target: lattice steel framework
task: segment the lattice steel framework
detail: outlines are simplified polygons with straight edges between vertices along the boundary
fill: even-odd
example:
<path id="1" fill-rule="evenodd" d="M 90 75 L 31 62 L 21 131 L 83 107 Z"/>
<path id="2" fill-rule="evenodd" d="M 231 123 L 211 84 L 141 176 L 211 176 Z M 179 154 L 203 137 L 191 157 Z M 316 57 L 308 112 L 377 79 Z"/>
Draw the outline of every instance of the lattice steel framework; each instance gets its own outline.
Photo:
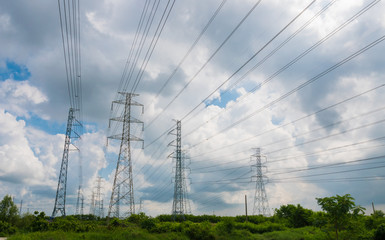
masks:
<path id="1" fill-rule="evenodd" d="M 102 178 L 99 176 L 96 181 L 96 188 L 95 205 L 95 216 L 98 216 L 102 218 L 104 217 L 103 200 L 103 195 L 101 191 L 102 189 L 102 185 L 101 187 L 102 182 Z"/>
<path id="2" fill-rule="evenodd" d="M 114 121 L 122 122 L 123 126 L 123 129 L 121 134 L 110 136 L 111 139 L 117 139 L 121 141 L 119 154 L 115 174 L 114 180 L 108 213 L 108 218 L 113 217 L 119 218 L 121 215 L 119 211 L 122 205 L 128 205 L 128 210 L 125 215 L 130 215 L 135 213 L 134 193 L 133 184 L 131 149 L 131 141 L 141 141 L 143 146 L 143 140 L 130 134 L 131 124 L 133 123 L 142 125 L 142 132 L 144 127 L 143 122 L 131 116 L 131 106 L 137 106 L 142 107 L 142 114 L 145 106 L 133 100 L 134 97 L 139 96 L 138 94 L 122 92 L 118 93 L 123 96 L 120 100 L 113 101 L 111 109 L 112 111 L 114 104 L 119 104 L 124 105 L 123 115 L 119 117 L 111 118 L 109 122 Z"/>
<path id="3" fill-rule="evenodd" d="M 185 218 L 187 203 L 186 205 L 187 197 L 187 190 L 185 180 L 184 168 L 185 169 L 184 163 L 184 159 L 182 154 L 181 145 L 181 121 L 177 120 L 176 123 L 176 129 L 172 130 L 169 134 L 175 135 L 176 139 L 169 144 L 169 146 L 175 146 L 175 151 L 168 157 L 172 157 L 175 162 L 175 170 L 174 189 L 174 193 L 172 210 L 173 220 L 179 219 L 184 220 Z"/>
<path id="4" fill-rule="evenodd" d="M 263 175 L 263 171 L 262 169 L 264 166 L 262 162 L 262 158 L 264 157 L 266 160 L 265 156 L 262 156 L 260 148 L 256 148 L 255 150 L 255 154 L 251 155 L 251 159 L 254 164 L 254 162 L 256 163 L 251 166 L 256 168 L 256 172 L 255 179 L 256 183 L 255 194 L 254 200 L 253 215 L 257 215 L 270 216 L 270 212 L 267 195 L 265 189 L 265 183 L 267 178 Z"/>
<path id="5" fill-rule="evenodd" d="M 66 216 L 65 206 L 66 202 L 67 177 L 68 165 L 68 161 L 71 142 L 72 144 L 72 139 L 79 138 L 78 132 L 73 131 L 74 127 L 81 124 L 75 119 L 74 113 L 75 109 L 71 108 L 69 110 L 65 139 L 64 148 L 59 176 L 56 195 L 54 208 L 53 210 L 52 217 L 56 217 L 59 212 L 62 216 Z M 76 146 L 74 147 L 78 150 Z"/>

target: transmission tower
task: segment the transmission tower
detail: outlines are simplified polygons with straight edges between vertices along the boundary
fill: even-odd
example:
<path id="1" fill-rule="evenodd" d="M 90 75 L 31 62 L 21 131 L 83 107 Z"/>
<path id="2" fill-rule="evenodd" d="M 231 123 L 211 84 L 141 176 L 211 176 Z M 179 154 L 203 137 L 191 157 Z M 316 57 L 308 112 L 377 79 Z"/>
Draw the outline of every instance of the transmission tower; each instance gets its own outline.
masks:
<path id="1" fill-rule="evenodd" d="M 72 142 L 73 139 L 79 138 L 79 134 L 73 129 L 76 129 L 76 126 L 81 126 L 81 124 L 75 119 L 74 114 L 74 109 L 70 107 L 69 111 L 66 131 L 64 148 L 61 165 L 56 194 L 55 203 L 52 215 L 53 219 L 59 212 L 62 216 L 66 215 L 65 209 L 66 197 L 67 173 L 68 167 L 68 160 L 70 149 L 71 143 L 78 151 L 78 149 Z"/>
<path id="2" fill-rule="evenodd" d="M 100 176 L 97 179 L 96 189 L 95 206 L 95 215 L 103 218 L 104 216 L 104 212 L 103 214 L 104 209 L 103 208 L 103 202 L 101 190 L 102 189 L 101 185 L 102 179 Z"/>
<path id="3" fill-rule="evenodd" d="M 256 180 L 256 184 L 254 201 L 253 214 L 256 215 L 270 216 L 270 212 L 269 208 L 267 195 L 265 189 L 265 182 L 267 178 L 263 175 L 263 173 L 262 168 L 265 167 L 262 162 L 262 159 L 260 147 L 255 149 L 255 154 L 251 155 L 251 159 L 253 163 L 252 167 L 256 167 L 256 175 L 252 176 L 257 179 Z M 264 155 L 263 157 L 266 159 Z"/>
<path id="4" fill-rule="evenodd" d="M 133 100 L 138 94 L 122 92 L 118 92 L 123 98 L 112 102 L 111 111 L 115 104 L 125 105 L 122 116 L 109 119 L 112 121 L 122 122 L 122 133 L 117 135 L 109 136 L 108 138 L 120 140 L 120 149 L 116 169 L 108 213 L 108 218 L 113 217 L 120 217 L 119 208 L 123 205 L 128 205 L 128 210 L 125 215 L 130 215 L 135 213 L 132 167 L 131 150 L 131 141 L 141 141 L 143 146 L 143 140 L 130 134 L 131 123 L 142 124 L 142 132 L 144 127 L 143 122 L 131 116 L 131 106 L 137 106 L 142 107 L 142 114 L 143 112 L 143 105 Z"/>
<path id="5" fill-rule="evenodd" d="M 188 196 L 187 181 L 186 181 L 188 178 L 186 174 L 190 172 L 191 171 L 189 167 L 188 167 L 191 161 L 189 156 L 187 152 L 183 150 L 182 155 L 182 165 L 183 173 L 182 171 L 183 177 L 182 175 L 183 187 L 184 198 L 185 213 L 187 214 L 191 214 L 191 207 L 190 202 Z M 188 170 L 190 171 L 185 171 Z"/>
<path id="6" fill-rule="evenodd" d="M 184 170 L 185 169 L 184 162 L 184 158 L 182 157 L 181 142 L 181 121 L 177 120 L 176 123 L 176 128 L 168 133 L 174 135 L 175 135 L 176 139 L 172 141 L 169 145 L 175 147 L 175 151 L 168 156 L 172 157 L 176 165 L 175 170 L 174 189 L 174 193 L 172 210 L 173 220 L 179 219 L 184 220 L 186 211 L 186 188 Z"/>
<path id="7" fill-rule="evenodd" d="M 139 211 L 137 212 L 142 213 L 143 213 L 143 202 L 141 197 L 140 200 Z"/>
<path id="8" fill-rule="evenodd" d="M 90 209 L 90 213 L 91 215 L 95 215 L 95 206 L 96 208 L 95 203 L 95 193 L 96 192 L 92 191 L 91 200 Z"/>
<path id="9" fill-rule="evenodd" d="M 82 200 L 83 196 L 82 185 L 82 156 L 83 155 L 79 154 L 79 183 L 77 195 L 76 211 L 75 214 L 78 215 L 83 215 L 83 209 Z"/>

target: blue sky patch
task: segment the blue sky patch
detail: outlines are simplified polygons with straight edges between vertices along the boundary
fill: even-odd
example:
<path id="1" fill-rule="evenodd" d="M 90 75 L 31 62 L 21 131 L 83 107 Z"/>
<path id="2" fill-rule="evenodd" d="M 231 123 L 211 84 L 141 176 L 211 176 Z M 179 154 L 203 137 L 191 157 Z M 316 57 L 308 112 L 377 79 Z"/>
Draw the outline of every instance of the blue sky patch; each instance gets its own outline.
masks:
<path id="1" fill-rule="evenodd" d="M 25 118 L 20 117 L 17 119 L 21 119 L 25 121 L 27 126 L 30 126 L 43 131 L 52 135 L 59 134 L 65 134 L 66 128 L 66 124 L 62 123 L 62 124 L 52 121 L 45 120 L 34 114 L 31 114 L 31 117 L 27 119 Z"/>
<path id="2" fill-rule="evenodd" d="M 206 107 L 212 105 L 218 106 L 222 108 L 225 108 L 228 102 L 233 100 L 234 101 L 241 95 L 235 90 L 231 90 L 231 91 L 223 93 L 221 91 L 220 97 L 216 98 L 212 100 L 206 101 L 205 102 Z"/>
<path id="3" fill-rule="evenodd" d="M 31 75 L 31 74 L 28 69 L 25 65 L 20 65 L 12 61 L 8 60 L 6 62 L 6 67 L 0 67 L 0 81 L 3 81 L 9 79 L 13 79 L 19 81 L 27 80 Z"/>

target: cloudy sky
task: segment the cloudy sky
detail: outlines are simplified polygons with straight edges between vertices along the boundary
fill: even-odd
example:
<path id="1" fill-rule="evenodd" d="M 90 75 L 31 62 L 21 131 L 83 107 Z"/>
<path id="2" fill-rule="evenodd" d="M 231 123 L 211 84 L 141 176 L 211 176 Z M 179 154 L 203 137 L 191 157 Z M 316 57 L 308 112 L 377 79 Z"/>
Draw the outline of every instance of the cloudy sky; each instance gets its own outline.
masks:
<path id="1" fill-rule="evenodd" d="M 175 126 L 173 119 L 182 120 L 182 147 L 189 159 L 186 163 L 186 180 L 192 214 L 244 215 L 244 195 L 248 197 L 249 209 L 253 208 L 256 183 L 255 159 L 251 157 L 257 147 L 262 149 L 266 191 L 271 209 L 291 203 L 318 210 L 315 198 L 350 193 L 370 214 L 372 201 L 378 209 L 385 210 L 384 172 L 385 166 L 385 70 L 384 60 L 385 44 L 385 2 L 375 0 L 263 1 L 252 0 L 232 1 L 186 1 L 80 0 L 82 105 L 84 132 L 80 143 L 85 207 L 85 213 L 89 212 L 91 195 L 96 186 L 96 178 L 101 175 L 105 214 L 108 207 L 120 143 L 112 139 L 106 148 L 106 137 L 120 132 L 119 125 L 114 125 L 108 130 L 108 119 L 119 113 L 110 111 L 112 101 L 116 100 L 118 91 L 134 91 L 139 95 L 136 100 L 144 105 L 144 114 L 135 106 L 132 113 L 144 123 L 144 131 L 138 126 L 132 126 L 132 134 L 144 139 L 144 150 L 138 142 L 132 145 L 132 156 L 135 203 L 142 201 L 144 212 L 154 216 L 162 213 L 171 214 L 175 162 L 166 157 L 175 149 L 167 145 L 174 139 L 167 132 Z M 11 193 L 18 205 L 23 199 L 23 212 L 38 210 L 52 213 L 63 150 L 66 125 L 70 103 L 67 83 L 58 5 L 57 1 L 28 1 L 15 0 L 0 2 L 0 179 L 0 197 Z M 66 214 L 74 214 L 79 180 L 79 154 L 71 151 L 69 160 Z M 145 16 L 142 31 L 137 31 L 143 11 Z M 123 73 L 127 62 L 131 74 Z"/>

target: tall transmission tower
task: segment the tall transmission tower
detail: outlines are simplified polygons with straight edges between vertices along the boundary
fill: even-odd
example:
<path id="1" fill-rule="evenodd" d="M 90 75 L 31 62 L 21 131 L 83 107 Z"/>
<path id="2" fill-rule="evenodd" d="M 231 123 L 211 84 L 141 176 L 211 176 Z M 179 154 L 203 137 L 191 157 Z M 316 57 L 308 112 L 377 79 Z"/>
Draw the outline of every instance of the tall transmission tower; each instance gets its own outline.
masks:
<path id="1" fill-rule="evenodd" d="M 58 0 L 59 15 L 60 21 L 63 49 L 67 84 L 68 88 L 70 107 L 68 116 L 65 140 L 64 148 L 59 176 L 55 202 L 52 217 L 55 217 L 58 213 L 65 217 L 66 213 L 65 205 L 66 203 L 67 183 L 68 160 L 71 143 L 73 146 L 73 138 L 79 138 L 82 134 L 82 94 L 81 71 L 80 31 L 80 0 L 67 1 L 63 0 Z M 76 213 L 79 213 L 79 208 L 81 193 L 81 182 L 80 180 L 78 192 L 78 199 L 76 209 Z M 80 149 L 75 146 L 78 151 Z"/>
<path id="2" fill-rule="evenodd" d="M 131 123 L 142 124 L 142 132 L 144 127 L 143 122 L 133 117 L 131 113 L 131 106 L 137 106 L 142 107 L 142 114 L 144 109 L 143 105 L 133 100 L 134 97 L 139 96 L 138 94 L 123 92 L 118 92 L 123 98 L 112 102 L 111 111 L 113 110 L 114 104 L 124 105 L 124 108 L 122 116 L 109 119 L 111 128 L 111 121 L 121 122 L 123 125 L 122 133 L 120 134 L 109 136 L 108 138 L 120 140 L 120 149 L 115 174 L 108 213 L 108 218 L 121 216 L 119 209 L 124 205 L 128 205 L 128 210 L 126 211 L 126 215 L 130 215 L 135 213 L 134 193 L 133 184 L 131 145 L 131 141 L 141 141 L 143 146 L 143 140 L 135 136 L 131 135 Z"/>
<path id="3" fill-rule="evenodd" d="M 256 178 L 256 184 L 254 200 L 253 214 L 256 215 L 270 216 L 270 212 L 267 195 L 265 189 L 265 184 L 266 178 L 263 174 L 263 172 L 262 168 L 265 167 L 262 162 L 262 157 L 264 157 L 266 163 L 266 157 L 261 155 L 261 151 L 259 147 L 255 149 L 255 154 L 251 155 L 251 159 L 253 163 L 252 167 L 256 167 L 256 173 L 257 174 L 252 177 Z"/>
<path id="4" fill-rule="evenodd" d="M 97 179 L 96 189 L 95 206 L 95 215 L 103 218 L 104 217 L 103 200 L 101 191 L 102 187 L 101 188 L 102 178 L 99 176 Z"/>
<path id="5" fill-rule="evenodd" d="M 183 173 L 182 171 L 183 177 L 182 175 L 183 186 L 183 190 L 184 198 L 183 196 L 185 209 L 185 214 L 192 214 L 190 202 L 188 197 L 187 180 L 188 179 L 190 179 L 187 176 L 187 171 L 185 170 L 189 170 L 188 172 L 192 171 L 191 170 L 188 166 L 189 166 L 191 161 L 189 155 L 186 151 L 183 151 L 182 154 L 182 165 Z"/>
<path id="6" fill-rule="evenodd" d="M 95 206 L 96 208 L 95 201 L 95 193 L 96 192 L 92 191 L 91 199 L 90 208 L 90 213 L 88 214 L 95 215 Z"/>
<path id="7" fill-rule="evenodd" d="M 78 215 L 83 215 L 84 211 L 82 203 L 83 196 L 82 183 L 82 156 L 83 155 L 79 154 L 79 183 L 77 195 L 76 211 L 75 214 Z"/>
<path id="8" fill-rule="evenodd" d="M 76 125 L 81 125 L 75 118 L 74 113 L 74 109 L 70 107 L 69 111 L 66 131 L 64 148 L 61 165 L 56 194 L 55 203 L 52 215 L 54 218 L 59 212 L 62 216 L 66 216 L 65 208 L 66 198 L 67 180 L 68 160 L 70 149 L 71 144 L 78 150 L 76 146 L 72 144 L 72 139 L 79 138 L 79 134 L 74 130 Z"/>
<path id="9" fill-rule="evenodd" d="M 172 210 L 173 220 L 179 219 L 184 220 L 186 212 L 186 193 L 187 187 L 186 189 L 184 170 L 185 169 L 184 162 L 184 158 L 182 157 L 181 142 L 181 121 L 177 119 L 176 124 L 176 128 L 168 133 L 173 135 L 177 138 L 167 145 L 175 147 L 175 151 L 168 156 L 172 157 L 176 164 L 175 168 L 174 191 L 173 203 Z"/>

